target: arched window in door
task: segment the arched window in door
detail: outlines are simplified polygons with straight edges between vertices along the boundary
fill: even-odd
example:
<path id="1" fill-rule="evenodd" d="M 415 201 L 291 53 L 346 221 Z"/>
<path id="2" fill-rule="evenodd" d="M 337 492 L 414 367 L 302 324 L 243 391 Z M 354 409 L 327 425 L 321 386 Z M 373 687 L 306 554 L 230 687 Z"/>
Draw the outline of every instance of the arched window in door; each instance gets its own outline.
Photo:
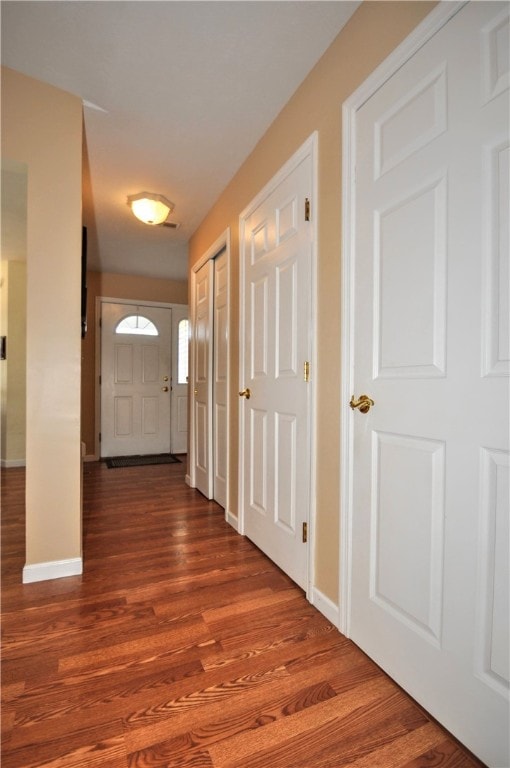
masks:
<path id="1" fill-rule="evenodd" d="M 116 327 L 115 332 L 117 334 L 132 334 L 152 336 L 158 336 L 159 334 L 158 330 L 151 320 L 141 315 L 129 315 L 121 320 Z"/>

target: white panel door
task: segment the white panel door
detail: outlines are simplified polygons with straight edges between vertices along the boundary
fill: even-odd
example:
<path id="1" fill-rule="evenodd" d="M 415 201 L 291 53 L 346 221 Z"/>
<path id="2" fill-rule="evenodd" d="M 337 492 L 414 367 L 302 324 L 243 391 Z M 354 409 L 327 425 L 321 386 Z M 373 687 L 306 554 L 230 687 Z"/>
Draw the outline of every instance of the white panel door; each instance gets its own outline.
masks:
<path id="1" fill-rule="evenodd" d="M 303 524 L 308 524 L 310 499 L 310 384 L 304 381 L 304 364 L 311 359 L 311 292 L 312 226 L 305 218 L 305 200 L 311 196 L 312 180 L 312 159 L 308 154 L 244 220 L 243 251 L 242 326 L 244 330 L 244 357 L 241 386 L 250 390 L 250 398 L 242 397 L 241 413 L 243 438 L 241 472 L 244 533 L 298 584 L 306 590 L 308 579 L 308 547 L 303 541 Z"/>
<path id="2" fill-rule="evenodd" d="M 508 184 L 509 174 L 509 4 L 488 2 L 468 4 L 359 109 L 356 120 L 356 167 L 354 396 L 367 395 L 376 402 L 367 414 L 354 410 L 351 616 L 350 635 L 357 644 L 489 766 L 509 766 L 509 572 L 508 568 L 509 418 Z"/>
<path id="3" fill-rule="evenodd" d="M 160 307 L 107 303 L 101 305 L 101 456 L 142 455 L 156 453 L 170 452 L 170 356 L 171 310 Z M 128 317 L 137 317 L 148 319 L 157 328 L 157 335 L 145 335 L 134 327 L 132 333 L 118 333 L 119 322 Z"/>
<path id="4" fill-rule="evenodd" d="M 199 490 L 209 499 L 212 498 L 213 489 L 212 476 L 212 443 L 211 439 L 212 425 L 212 410 L 211 406 L 212 394 L 212 360 L 213 348 L 212 339 L 213 317 L 213 263 L 210 259 L 197 273 L 194 285 L 193 308 L 194 312 L 193 329 L 193 365 L 194 379 L 193 383 L 194 433 L 194 449 L 193 453 L 195 486 Z"/>
<path id="5" fill-rule="evenodd" d="M 214 309 L 213 392 L 213 497 L 224 509 L 226 506 L 227 454 L 227 426 L 228 356 L 228 283 L 226 250 L 214 259 Z"/>
<path id="6" fill-rule="evenodd" d="M 184 370 L 180 370 L 181 364 L 185 365 L 179 354 L 180 343 L 184 343 L 188 349 L 187 332 L 184 341 L 180 339 L 181 321 L 188 319 L 188 306 L 179 307 L 175 306 L 172 309 L 172 367 L 171 390 L 171 451 L 175 454 L 182 454 L 187 453 L 188 433 L 188 385 L 187 366 Z"/>

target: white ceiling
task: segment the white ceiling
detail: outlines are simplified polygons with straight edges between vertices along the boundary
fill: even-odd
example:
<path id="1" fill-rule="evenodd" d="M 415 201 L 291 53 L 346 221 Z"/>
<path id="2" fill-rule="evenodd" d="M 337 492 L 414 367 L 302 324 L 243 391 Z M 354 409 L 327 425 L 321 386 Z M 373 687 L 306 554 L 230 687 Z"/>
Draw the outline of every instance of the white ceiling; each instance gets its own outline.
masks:
<path id="1" fill-rule="evenodd" d="M 1 1 L 2 64 L 80 96 L 84 102 L 85 130 L 91 188 L 85 195 L 85 222 L 89 228 L 89 263 L 92 269 L 183 279 L 187 276 L 187 242 L 199 223 L 268 127 L 360 3 L 356 2 L 310 0 L 206 0 L 60 0 L 49 2 L 42 0 Z M 180 222 L 178 230 L 145 226 L 133 218 L 126 204 L 126 196 L 142 191 L 160 192 L 176 204 L 170 220 Z"/>

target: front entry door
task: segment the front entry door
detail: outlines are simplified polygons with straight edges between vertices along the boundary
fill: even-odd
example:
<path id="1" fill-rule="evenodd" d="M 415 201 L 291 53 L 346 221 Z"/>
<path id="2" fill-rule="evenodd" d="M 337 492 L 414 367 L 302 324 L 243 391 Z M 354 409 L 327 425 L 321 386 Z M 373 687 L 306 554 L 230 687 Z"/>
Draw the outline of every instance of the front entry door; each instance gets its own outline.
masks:
<path id="1" fill-rule="evenodd" d="M 170 452 L 170 410 L 171 376 L 170 359 L 171 345 L 171 309 L 159 307 L 110 303 L 104 302 L 101 311 L 101 456 L 141 455 Z"/>
<path id="2" fill-rule="evenodd" d="M 311 398 L 308 374 L 311 352 L 311 294 L 313 229 L 308 215 L 307 202 L 311 198 L 313 166 L 311 153 L 307 155 L 282 176 L 277 186 L 266 194 L 262 194 L 242 218 L 242 265 L 243 269 L 241 305 L 243 337 L 241 380 L 241 463 L 242 488 L 241 499 L 245 534 L 302 588 L 308 589 L 308 547 L 306 543 L 306 527 L 309 521 L 311 472 L 310 459 L 310 428 Z"/>
<path id="3" fill-rule="evenodd" d="M 508 3 L 477 2 L 466 5 L 359 109 L 356 116 L 355 271 L 354 407 L 365 394 L 375 402 L 345 413 L 353 422 L 352 551 L 350 637 L 458 738 L 490 766 L 508 766 L 509 691 L 508 366 L 509 103 Z"/>

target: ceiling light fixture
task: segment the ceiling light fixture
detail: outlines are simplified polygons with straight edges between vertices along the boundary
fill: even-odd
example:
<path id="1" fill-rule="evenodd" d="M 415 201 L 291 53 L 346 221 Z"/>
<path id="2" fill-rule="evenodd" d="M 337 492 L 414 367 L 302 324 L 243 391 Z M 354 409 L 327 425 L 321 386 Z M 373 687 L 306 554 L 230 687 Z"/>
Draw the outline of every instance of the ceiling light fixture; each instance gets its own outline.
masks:
<path id="1" fill-rule="evenodd" d="M 134 215 L 143 222 L 150 225 L 158 225 L 164 222 L 168 216 L 174 209 L 174 204 L 168 200 L 162 195 L 154 193 L 142 192 L 137 194 L 128 196 L 127 203 L 131 208 Z"/>

